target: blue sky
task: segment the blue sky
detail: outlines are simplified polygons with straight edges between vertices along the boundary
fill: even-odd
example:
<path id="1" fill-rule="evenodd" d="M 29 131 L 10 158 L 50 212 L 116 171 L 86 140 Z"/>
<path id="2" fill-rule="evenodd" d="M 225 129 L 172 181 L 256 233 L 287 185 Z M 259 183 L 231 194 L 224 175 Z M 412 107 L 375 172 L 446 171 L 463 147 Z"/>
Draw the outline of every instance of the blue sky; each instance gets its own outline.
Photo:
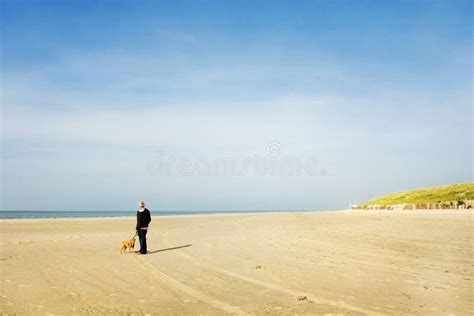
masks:
<path id="1" fill-rule="evenodd" d="M 392 191 L 472 180 L 472 4 L 468 1 L 181 1 L 10 1 L 1 2 L 2 194 L 0 209 L 125 210 L 134 208 L 137 200 L 144 199 L 155 210 L 338 209 Z M 259 174 L 252 169 L 240 175 L 173 172 L 166 174 L 149 171 L 159 157 L 186 162 L 186 166 L 200 166 L 223 159 L 238 163 L 258 155 L 273 163 L 289 158 L 300 162 L 317 161 L 317 175 Z M 279 157 L 268 156 L 268 144 L 278 144 Z"/>

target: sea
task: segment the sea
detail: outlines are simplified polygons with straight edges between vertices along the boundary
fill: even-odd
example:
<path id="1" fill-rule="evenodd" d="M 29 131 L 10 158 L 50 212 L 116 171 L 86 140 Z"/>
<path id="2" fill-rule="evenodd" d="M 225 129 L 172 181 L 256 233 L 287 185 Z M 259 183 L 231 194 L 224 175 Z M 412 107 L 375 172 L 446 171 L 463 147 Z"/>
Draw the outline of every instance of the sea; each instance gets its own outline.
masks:
<path id="1" fill-rule="evenodd" d="M 41 210 L 33 211 L 9 210 L 7 211 L 0 211 L 0 219 L 36 218 L 82 218 L 105 217 L 114 217 L 135 216 L 137 211 L 47 211 Z M 290 212 L 287 210 L 274 211 L 266 210 L 254 210 L 250 211 L 151 211 L 152 216 L 165 216 L 188 215 L 224 214 L 254 213 L 273 212 Z"/>

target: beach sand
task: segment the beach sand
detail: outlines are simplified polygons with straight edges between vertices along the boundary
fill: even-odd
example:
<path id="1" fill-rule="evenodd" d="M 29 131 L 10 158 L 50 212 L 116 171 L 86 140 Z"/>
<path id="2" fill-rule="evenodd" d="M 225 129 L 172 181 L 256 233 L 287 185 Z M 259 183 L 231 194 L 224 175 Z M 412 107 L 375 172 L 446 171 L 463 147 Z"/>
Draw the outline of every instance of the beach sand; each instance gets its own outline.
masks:
<path id="1" fill-rule="evenodd" d="M 226 313 L 247 314 L 366 314 L 465 315 L 474 313 L 473 273 L 474 269 L 473 242 L 473 212 L 444 211 L 350 211 L 154 217 L 148 235 L 149 255 L 119 254 L 119 243 L 133 235 L 134 218 L 44 219 L 0 220 L 0 261 L 1 276 L 0 311 L 9 314 L 84 314 L 88 313 L 175 314 L 221 314 Z"/>

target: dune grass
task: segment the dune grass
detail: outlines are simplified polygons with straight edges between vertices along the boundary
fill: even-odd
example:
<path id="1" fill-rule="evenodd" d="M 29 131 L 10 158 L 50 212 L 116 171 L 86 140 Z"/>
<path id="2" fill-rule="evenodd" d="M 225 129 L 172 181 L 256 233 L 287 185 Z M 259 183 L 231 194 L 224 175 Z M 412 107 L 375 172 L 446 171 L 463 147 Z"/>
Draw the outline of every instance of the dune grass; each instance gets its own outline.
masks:
<path id="1" fill-rule="evenodd" d="M 474 183 L 462 183 L 460 184 L 456 184 L 446 185 L 429 188 L 424 188 L 412 190 L 397 192 L 388 194 L 372 199 L 367 202 L 362 204 L 361 206 L 379 205 L 394 205 L 408 203 L 412 204 L 419 203 L 434 203 L 456 201 L 474 200 Z"/>

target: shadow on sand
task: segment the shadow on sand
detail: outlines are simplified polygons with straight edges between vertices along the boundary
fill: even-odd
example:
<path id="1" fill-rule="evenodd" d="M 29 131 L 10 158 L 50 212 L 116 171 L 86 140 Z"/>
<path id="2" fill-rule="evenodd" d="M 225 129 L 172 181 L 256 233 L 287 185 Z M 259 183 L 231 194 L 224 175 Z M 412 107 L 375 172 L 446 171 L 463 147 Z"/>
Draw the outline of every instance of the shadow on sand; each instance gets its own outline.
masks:
<path id="1" fill-rule="evenodd" d="M 187 244 L 185 245 L 179 246 L 167 248 L 157 250 L 153 251 L 149 251 L 148 250 L 147 255 L 150 254 L 161 252 L 165 251 L 174 250 L 178 249 L 192 246 L 192 244 Z"/>

